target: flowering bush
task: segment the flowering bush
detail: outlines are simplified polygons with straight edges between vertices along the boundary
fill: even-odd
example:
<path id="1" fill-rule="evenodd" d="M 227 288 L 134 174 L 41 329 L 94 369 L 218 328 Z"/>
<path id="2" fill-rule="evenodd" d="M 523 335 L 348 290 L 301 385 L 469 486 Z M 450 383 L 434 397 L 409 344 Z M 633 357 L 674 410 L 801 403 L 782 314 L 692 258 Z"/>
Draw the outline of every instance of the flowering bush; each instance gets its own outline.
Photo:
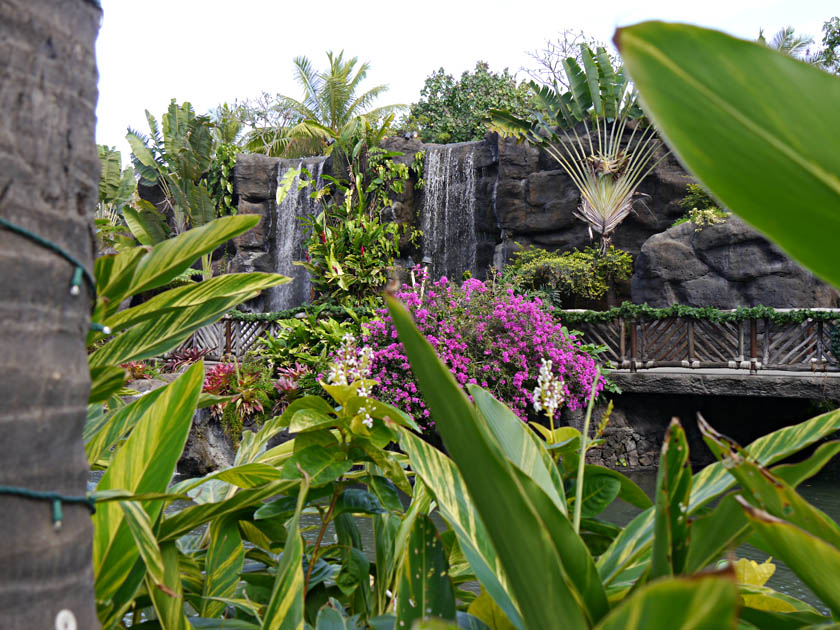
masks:
<path id="1" fill-rule="evenodd" d="M 419 330 L 424 334 L 460 384 L 474 383 L 489 390 L 524 420 L 533 402 L 541 366 L 545 365 L 561 385 L 554 399 L 573 410 L 585 406 L 595 374 L 595 362 L 544 308 L 541 302 L 517 295 L 510 287 L 468 279 L 460 287 L 451 283 L 444 277 L 427 287 L 422 269 L 415 269 L 422 283 L 396 294 L 412 310 Z M 371 376 L 382 385 L 381 398 L 410 413 L 429 430 L 435 425 L 417 388 L 401 343 L 387 311 L 381 310 L 377 319 L 367 323 L 364 342 L 372 347 Z M 599 381 L 596 394 L 604 387 Z M 559 412 L 559 403 L 552 413 Z"/>

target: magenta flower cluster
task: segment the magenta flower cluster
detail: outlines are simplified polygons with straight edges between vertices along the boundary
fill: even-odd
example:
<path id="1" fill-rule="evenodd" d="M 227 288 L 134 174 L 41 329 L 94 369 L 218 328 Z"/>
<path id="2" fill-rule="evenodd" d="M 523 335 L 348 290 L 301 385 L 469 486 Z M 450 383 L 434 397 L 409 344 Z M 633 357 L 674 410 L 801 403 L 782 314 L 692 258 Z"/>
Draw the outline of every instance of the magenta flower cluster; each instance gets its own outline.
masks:
<path id="1" fill-rule="evenodd" d="M 413 313 L 417 325 L 461 385 L 475 383 L 490 391 L 524 420 L 533 409 L 533 392 L 536 386 L 542 359 L 551 360 L 553 374 L 562 379 L 564 403 L 570 410 L 585 406 L 595 375 L 595 360 L 581 349 L 579 341 L 564 333 L 561 325 L 538 300 L 530 300 L 497 283 L 468 279 L 460 287 L 443 277 L 435 283 L 424 285 L 421 276 L 417 284 L 396 294 Z M 378 310 L 378 318 L 366 324 L 363 343 L 372 347 L 371 377 L 380 383 L 380 398 L 403 409 L 429 430 L 434 428 L 434 421 L 413 379 L 409 363 L 387 310 Z M 599 379 L 598 392 L 604 387 Z M 423 271 L 415 269 L 415 277 Z"/>

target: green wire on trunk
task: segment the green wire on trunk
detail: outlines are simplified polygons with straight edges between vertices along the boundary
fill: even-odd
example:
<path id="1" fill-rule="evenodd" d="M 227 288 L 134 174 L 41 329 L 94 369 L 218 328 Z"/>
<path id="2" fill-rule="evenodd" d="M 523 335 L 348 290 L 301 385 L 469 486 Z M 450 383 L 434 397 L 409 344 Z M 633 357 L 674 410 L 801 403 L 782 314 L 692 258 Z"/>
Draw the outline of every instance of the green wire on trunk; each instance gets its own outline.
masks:
<path id="1" fill-rule="evenodd" d="M 55 530 L 61 529 L 63 518 L 62 504 L 81 504 L 86 505 L 92 514 L 96 511 L 95 503 L 96 499 L 92 496 L 78 496 L 64 495 L 54 492 L 38 491 L 12 486 L 4 486 L 0 485 L 0 495 L 16 496 L 36 500 L 52 502 L 52 519 Z"/>

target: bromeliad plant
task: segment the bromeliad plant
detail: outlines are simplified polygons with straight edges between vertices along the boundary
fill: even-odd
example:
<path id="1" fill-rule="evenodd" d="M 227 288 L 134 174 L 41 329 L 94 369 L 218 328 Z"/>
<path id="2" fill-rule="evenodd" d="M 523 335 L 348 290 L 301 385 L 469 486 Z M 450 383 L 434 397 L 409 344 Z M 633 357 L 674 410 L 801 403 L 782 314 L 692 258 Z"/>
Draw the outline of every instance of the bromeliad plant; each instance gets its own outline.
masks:
<path id="1" fill-rule="evenodd" d="M 571 91 L 560 94 L 557 90 L 531 82 L 536 108 L 533 118 L 518 118 L 510 113 L 496 110 L 491 112 L 491 128 L 503 135 L 509 135 L 541 147 L 553 157 L 573 181 L 582 196 L 577 216 L 601 237 L 601 253 L 607 252 L 613 231 L 632 211 L 636 190 L 642 181 L 667 154 L 659 150 L 661 145 L 652 126 L 645 121 L 637 102 L 637 92 L 625 75 L 623 68 L 615 70 L 605 49 L 599 46 L 594 52 L 585 44 L 581 44 L 582 69 L 575 59 L 569 57 L 563 63 Z"/>

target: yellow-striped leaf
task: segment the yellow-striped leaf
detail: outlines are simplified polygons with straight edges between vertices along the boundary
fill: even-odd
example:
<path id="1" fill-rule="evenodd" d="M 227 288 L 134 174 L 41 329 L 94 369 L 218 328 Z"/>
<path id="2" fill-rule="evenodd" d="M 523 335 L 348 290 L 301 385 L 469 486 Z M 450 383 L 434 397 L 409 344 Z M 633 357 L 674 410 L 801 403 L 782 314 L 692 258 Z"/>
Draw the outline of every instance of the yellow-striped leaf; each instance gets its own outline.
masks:
<path id="1" fill-rule="evenodd" d="M 167 387 L 141 417 L 128 439 L 115 454 L 108 469 L 97 486 L 98 490 L 123 489 L 134 493 L 165 492 L 185 444 L 204 377 L 203 362 L 198 362 Z M 96 593 L 101 621 L 106 627 L 121 615 L 143 577 L 143 573 L 132 570 L 140 554 L 120 507 L 113 503 L 104 503 L 94 515 L 93 565 L 96 577 Z M 146 502 L 143 507 L 152 522 L 156 521 L 162 508 L 162 501 Z M 115 593 L 127 593 L 128 601 L 115 601 Z"/>
<path id="2" fill-rule="evenodd" d="M 209 531 L 209 543 L 205 560 L 205 576 L 202 595 L 203 599 L 199 614 L 203 617 L 217 617 L 221 615 L 226 605 L 214 598 L 228 598 L 234 596 L 239 582 L 244 559 L 244 550 L 236 517 L 227 516 L 212 520 Z"/>
<path id="3" fill-rule="evenodd" d="M 386 295 L 388 307 L 418 383 L 446 446 L 456 462 L 507 576 L 525 624 L 534 628 L 563 627 L 573 630 L 586 628 L 585 615 L 571 591 L 542 516 L 523 491 L 512 465 L 500 456 L 501 449 L 448 369 L 437 357 L 432 347 L 414 325 L 408 310 L 394 298 Z M 514 536 L 511 532 L 528 532 L 528 536 Z"/>
<path id="4" fill-rule="evenodd" d="M 191 626 L 184 612 L 184 598 L 179 565 L 179 552 L 174 542 L 161 544 L 161 552 L 165 569 L 163 585 L 158 585 L 151 582 L 150 575 L 146 575 L 146 588 L 150 596 L 159 622 L 162 630 L 191 630 Z"/>
<path id="5" fill-rule="evenodd" d="M 303 544 L 299 523 L 308 490 L 308 480 L 304 479 L 300 484 L 297 507 L 295 513 L 288 524 L 288 537 L 278 566 L 274 584 L 264 615 L 263 630 L 302 630 L 304 626 L 303 618 L 304 608 L 304 578 L 302 566 L 303 554 Z"/>

